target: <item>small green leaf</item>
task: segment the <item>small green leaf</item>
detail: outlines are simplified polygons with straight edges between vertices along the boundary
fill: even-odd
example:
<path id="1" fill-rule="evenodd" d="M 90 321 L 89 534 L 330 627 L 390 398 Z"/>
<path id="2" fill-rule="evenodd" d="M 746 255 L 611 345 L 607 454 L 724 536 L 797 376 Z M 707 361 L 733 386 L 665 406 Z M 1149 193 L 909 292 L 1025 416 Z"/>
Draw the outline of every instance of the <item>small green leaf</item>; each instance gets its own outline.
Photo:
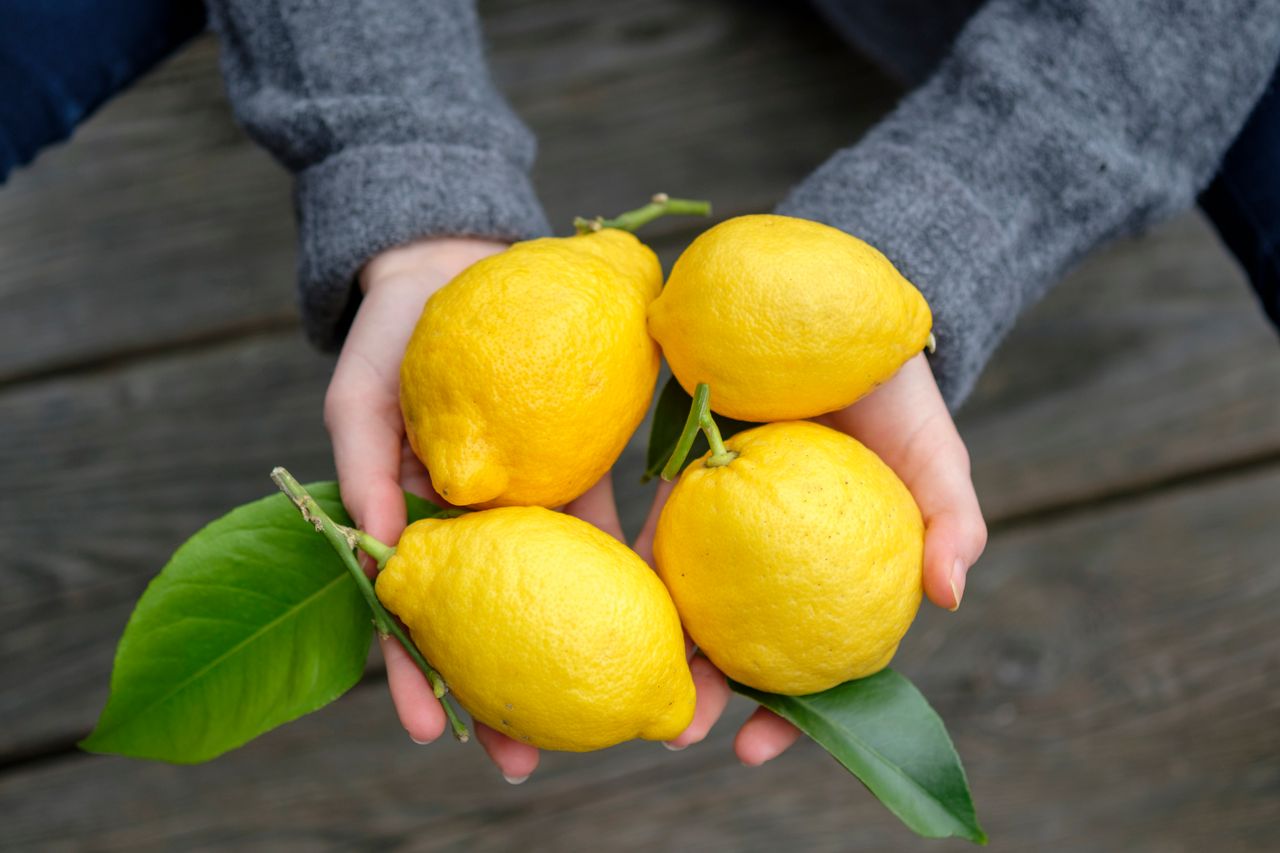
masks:
<path id="1" fill-rule="evenodd" d="M 784 696 L 767 693 L 730 681 L 731 687 L 797 726 L 863 782 L 869 790 L 913 831 L 927 837 L 960 837 L 984 845 L 988 839 L 978 823 L 963 767 L 940 718 L 909 680 L 888 668 L 872 676 L 806 696 Z"/>
<path id="2" fill-rule="evenodd" d="M 371 637 L 371 615 L 356 585 L 324 537 L 316 533 L 284 495 L 278 494 L 240 507 L 207 526 L 181 546 L 143 594 L 132 615 L 116 652 L 109 700 L 95 729 L 80 745 L 85 750 L 182 763 L 195 763 L 209 760 L 273 728 L 319 708 L 346 692 L 362 675 Z M 333 482 L 308 486 L 319 503 L 339 523 L 350 524 Z M 410 519 L 440 514 L 444 511 L 414 496 L 407 496 Z"/>
<path id="3" fill-rule="evenodd" d="M 646 456 L 646 468 L 641 481 L 646 482 L 659 475 L 677 445 L 692 404 L 692 398 L 672 376 L 661 390 L 655 409 Z M 744 430 L 759 425 L 716 415 L 716 423 L 724 439 Z M 699 433 L 682 468 L 706 454 L 710 449 L 706 437 Z M 712 401 L 714 409 L 714 388 Z"/>

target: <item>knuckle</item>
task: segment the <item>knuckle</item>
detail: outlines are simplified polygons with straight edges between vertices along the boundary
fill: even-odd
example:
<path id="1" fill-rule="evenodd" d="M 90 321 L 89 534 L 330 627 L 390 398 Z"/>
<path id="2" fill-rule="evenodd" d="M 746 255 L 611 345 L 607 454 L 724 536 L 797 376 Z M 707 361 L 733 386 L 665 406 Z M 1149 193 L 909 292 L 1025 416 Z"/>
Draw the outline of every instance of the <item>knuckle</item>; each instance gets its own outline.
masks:
<path id="1" fill-rule="evenodd" d="M 985 548 L 987 544 L 989 536 L 988 528 L 986 523 L 980 512 L 975 512 L 974 517 L 970 520 L 969 533 L 977 553 L 981 553 Z"/>

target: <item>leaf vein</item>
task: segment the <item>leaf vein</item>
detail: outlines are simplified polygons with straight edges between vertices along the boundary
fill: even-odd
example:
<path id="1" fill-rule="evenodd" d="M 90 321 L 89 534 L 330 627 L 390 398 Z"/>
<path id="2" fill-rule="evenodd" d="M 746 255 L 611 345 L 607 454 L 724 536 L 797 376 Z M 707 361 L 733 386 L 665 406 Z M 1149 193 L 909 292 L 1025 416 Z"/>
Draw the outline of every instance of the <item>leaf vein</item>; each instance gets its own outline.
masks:
<path id="1" fill-rule="evenodd" d="M 966 822 L 953 812 L 947 803 L 937 797 L 901 767 L 865 740 L 853 733 L 840 728 L 835 722 L 811 705 L 809 711 L 817 721 L 821 722 L 824 728 L 828 730 L 828 734 L 850 741 L 874 757 L 882 764 L 898 776 L 908 782 L 912 788 L 923 794 L 925 799 L 936 804 L 947 816 L 964 826 Z"/>
<path id="2" fill-rule="evenodd" d="M 328 593 L 338 584 L 349 577 L 344 572 L 337 575 L 329 582 L 299 601 L 297 606 L 274 618 L 187 677 L 162 695 L 152 700 L 129 717 L 104 730 L 95 731 L 90 737 L 94 739 L 102 739 L 132 724 L 156 708 L 166 703 L 186 689 L 194 682 L 254 641 L 278 624 L 298 615 L 315 600 Z"/>

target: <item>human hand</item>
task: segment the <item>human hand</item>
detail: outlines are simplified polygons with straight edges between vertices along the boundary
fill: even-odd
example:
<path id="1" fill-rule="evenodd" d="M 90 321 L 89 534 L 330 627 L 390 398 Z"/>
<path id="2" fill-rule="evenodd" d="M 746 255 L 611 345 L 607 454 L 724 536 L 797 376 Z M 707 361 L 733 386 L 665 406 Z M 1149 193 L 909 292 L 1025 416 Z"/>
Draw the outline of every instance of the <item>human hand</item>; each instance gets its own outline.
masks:
<path id="1" fill-rule="evenodd" d="M 402 489 L 443 504 L 432 488 L 428 474 L 407 443 L 399 402 L 399 369 L 404 350 L 427 298 L 472 263 L 503 250 L 505 244 L 475 239 L 430 239 L 386 251 L 367 263 L 359 278 L 364 297 L 339 357 L 325 398 L 324 417 L 330 434 L 343 501 L 358 526 L 383 542 L 397 542 L 407 521 Z M 414 741 L 425 744 L 437 739 L 445 730 L 446 718 L 424 675 L 394 638 L 381 640 L 391 695 L 402 724 Z M 523 781 L 538 765 L 538 750 L 476 723 L 475 735 L 508 781 Z M 565 509 L 620 538 L 622 537 L 608 475 Z"/>
<path id="2" fill-rule="evenodd" d="M 944 403 L 925 356 L 919 355 L 907 362 L 895 376 L 871 394 L 846 409 L 815 419 L 822 423 L 853 436 L 879 455 L 906 484 L 919 506 L 926 526 L 923 581 L 925 595 L 938 606 L 954 611 L 961 604 L 967 572 L 986 547 L 986 529 L 970 477 L 969 456 Z M 742 763 L 754 766 L 776 757 L 798 739 L 799 730 L 765 708 L 758 708 L 737 733 L 734 749 Z M 690 661 L 698 696 L 693 723 L 669 745 L 677 749 L 702 740 L 722 713 L 731 692 L 722 674 L 700 653 Z M 652 563 L 654 534 L 661 509 L 673 486 L 662 482 L 644 527 L 634 547 L 643 557 Z"/>

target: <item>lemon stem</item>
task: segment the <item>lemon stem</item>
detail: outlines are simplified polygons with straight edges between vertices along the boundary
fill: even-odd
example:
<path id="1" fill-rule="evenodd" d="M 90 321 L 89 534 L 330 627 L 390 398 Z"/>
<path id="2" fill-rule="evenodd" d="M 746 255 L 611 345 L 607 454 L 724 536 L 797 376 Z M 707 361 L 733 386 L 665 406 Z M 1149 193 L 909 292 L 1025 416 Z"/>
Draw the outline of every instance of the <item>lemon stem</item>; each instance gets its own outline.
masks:
<path id="1" fill-rule="evenodd" d="M 712 451 L 705 464 L 709 467 L 718 467 L 726 464 L 736 458 L 737 454 L 726 449 L 718 428 L 711 415 L 709 406 L 710 390 L 708 383 L 700 383 L 696 387 L 688 417 L 674 449 L 660 475 L 665 481 L 671 481 L 679 474 L 700 430 L 705 434 Z"/>
<path id="2" fill-rule="evenodd" d="M 354 550 L 358 546 L 375 559 L 380 569 L 394 552 L 394 548 L 383 543 L 363 531 L 344 526 L 335 522 L 296 479 L 285 468 L 277 467 L 271 473 L 272 480 L 287 495 L 307 521 L 324 536 L 339 555 L 370 609 L 375 627 L 381 637 L 394 636 L 426 677 L 445 712 L 455 738 L 461 742 L 469 741 L 469 731 L 449 701 L 445 698 L 447 687 L 439 673 L 429 663 L 393 617 L 381 604 L 368 577 L 357 561 Z"/>
<path id="3" fill-rule="evenodd" d="M 735 458 L 737 454 L 726 449 L 717 426 L 712 417 L 709 409 L 701 413 L 700 426 L 706 436 L 711 449 L 711 454 L 705 463 L 706 467 L 719 467 L 727 464 Z"/>
<path id="4" fill-rule="evenodd" d="M 366 553 L 373 557 L 379 570 L 385 567 L 386 563 L 395 552 L 395 548 L 387 545 L 361 530 L 355 530 L 356 540 L 356 546 Z"/>
<path id="5" fill-rule="evenodd" d="M 654 195 L 649 203 L 642 207 L 621 214 L 611 219 L 599 216 L 592 218 L 576 217 L 573 224 L 578 234 L 584 234 L 608 228 L 612 228 L 632 232 L 654 220 L 666 215 L 687 215 L 708 216 L 711 212 L 711 205 L 709 201 L 670 198 L 666 193 L 659 193 Z"/>

